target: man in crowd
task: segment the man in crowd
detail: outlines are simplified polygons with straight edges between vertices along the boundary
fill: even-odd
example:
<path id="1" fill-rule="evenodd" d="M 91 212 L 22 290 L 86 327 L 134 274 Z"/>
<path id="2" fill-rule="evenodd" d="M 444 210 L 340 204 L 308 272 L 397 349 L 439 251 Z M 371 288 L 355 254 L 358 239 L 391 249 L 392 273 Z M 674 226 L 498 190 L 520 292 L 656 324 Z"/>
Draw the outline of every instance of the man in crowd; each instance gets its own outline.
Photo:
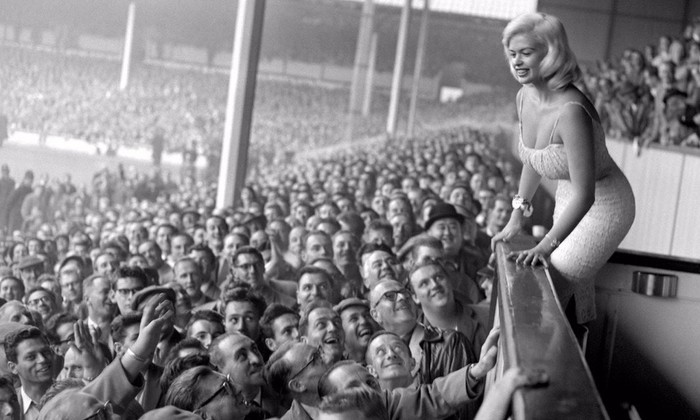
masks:
<path id="1" fill-rule="evenodd" d="M 59 270 L 59 284 L 61 288 L 61 293 L 63 297 L 63 306 L 66 311 L 77 314 L 78 312 L 78 308 L 83 298 L 82 281 L 83 280 L 81 272 L 78 268 L 68 264 Z"/>
<path id="2" fill-rule="evenodd" d="M 341 230 L 334 235 L 332 239 L 334 263 L 349 282 L 359 284 L 361 281 L 361 276 L 356 258 L 358 250 L 360 246 L 359 236 L 355 236 L 351 231 L 345 230 Z"/>
<path id="3" fill-rule="evenodd" d="M 512 207 L 510 199 L 502 195 L 498 195 L 491 201 L 491 205 L 488 209 L 488 215 L 486 219 L 486 225 L 483 231 L 490 237 L 492 237 L 503 229 L 510 219 L 510 216 L 512 212 Z"/>
<path id="4" fill-rule="evenodd" d="M 265 338 L 265 345 L 272 353 L 283 344 L 288 341 L 296 341 L 299 337 L 298 325 L 299 323 L 299 314 L 291 308 L 285 306 L 277 303 L 273 303 L 267 307 L 260 321 L 260 326 L 262 333 Z"/>
<path id="5" fill-rule="evenodd" d="M 340 315 L 345 337 L 345 352 L 348 359 L 354 360 L 360 363 L 364 363 L 366 351 L 371 335 L 379 328 L 370 315 L 370 308 L 367 301 L 356 298 L 346 298 L 333 308 Z"/>
<path id="6" fill-rule="evenodd" d="M 345 335 L 340 317 L 333 309 L 331 305 L 328 301 L 318 300 L 311 303 L 307 306 L 302 314 L 299 324 L 299 332 L 303 341 L 315 347 L 321 348 L 325 363 L 331 364 L 344 358 L 345 344 Z"/>
<path id="7" fill-rule="evenodd" d="M 107 275 L 113 273 L 117 270 L 119 266 L 119 262 L 117 258 L 111 253 L 105 251 L 99 254 L 95 259 L 93 265 L 95 273 Z"/>
<path id="8" fill-rule="evenodd" d="M 242 396 L 246 404 L 260 407 L 267 412 L 269 416 L 279 416 L 279 402 L 273 394 L 267 389 L 264 374 L 264 360 L 262 354 L 253 340 L 246 336 L 238 333 L 226 333 L 213 341 L 209 351 L 211 362 L 223 374 L 229 376 Z"/>
<path id="9" fill-rule="evenodd" d="M 108 277 L 100 274 L 94 274 L 83 281 L 84 302 L 87 309 L 87 322 L 91 331 L 98 331 L 100 334 L 100 341 L 106 344 L 109 342 L 110 324 L 114 315 L 114 310 L 115 306 L 111 299 L 111 285 Z"/>
<path id="10" fill-rule="evenodd" d="M 270 353 L 265 345 L 260 326 L 260 319 L 265 311 L 266 305 L 266 301 L 243 283 L 242 285 L 236 285 L 224 295 L 223 309 L 224 321 L 224 326 L 227 333 L 237 333 L 242 334 L 252 339 L 256 344 L 262 353 L 266 360 Z"/>
<path id="11" fill-rule="evenodd" d="M 265 267 L 263 258 L 259 251 L 252 247 L 248 246 L 244 246 L 235 252 L 233 258 L 233 266 L 231 270 L 234 280 L 246 283 L 250 285 L 252 290 L 263 297 L 266 303 L 280 303 L 290 307 L 295 304 L 295 299 L 291 296 L 283 292 L 282 281 L 266 280 L 264 276 L 265 272 Z M 291 286 L 296 289 L 292 282 Z"/>
<path id="12" fill-rule="evenodd" d="M 194 244 L 192 237 L 186 233 L 177 233 L 172 236 L 171 241 L 171 247 L 170 262 L 173 264 L 182 257 L 188 255 L 190 250 Z"/>
<path id="13" fill-rule="evenodd" d="M 132 311 L 131 305 L 135 295 L 149 284 L 147 275 L 140 267 L 130 267 L 126 266 L 120 268 L 115 275 L 116 280 L 112 284 L 113 293 L 112 298 L 113 302 L 117 305 L 120 313 L 124 315 Z"/>
<path id="14" fill-rule="evenodd" d="M 380 281 L 389 280 L 399 281 L 401 279 L 402 269 L 395 256 L 391 248 L 387 244 L 370 242 L 363 245 L 358 252 L 360 263 L 361 261 L 361 273 L 366 291 L 372 290 Z"/>
<path id="15" fill-rule="evenodd" d="M 170 260 L 171 248 L 171 244 L 172 236 L 177 233 L 177 228 L 169 223 L 162 223 L 157 227 L 155 241 L 161 249 L 163 257 L 167 260 L 165 261 L 175 262 Z"/>
<path id="16" fill-rule="evenodd" d="M 322 257 L 333 258 L 333 246 L 329 235 L 325 232 L 318 230 L 309 232 L 304 238 L 301 253 L 301 259 L 305 264 L 309 264 L 314 260 Z"/>
<path id="17" fill-rule="evenodd" d="M 202 283 L 202 274 L 200 266 L 194 259 L 187 257 L 183 257 L 176 262 L 173 268 L 175 280 L 184 288 L 191 302 L 192 307 L 195 308 L 208 302 L 212 301 L 201 291 Z"/>
<path id="18" fill-rule="evenodd" d="M 22 258 L 16 268 L 19 270 L 20 278 L 23 282 L 25 290 L 28 291 L 35 288 L 40 287 L 40 283 L 38 280 L 39 276 L 44 273 L 44 262 L 39 258 L 35 256 L 29 256 Z"/>
<path id="19" fill-rule="evenodd" d="M 154 240 L 145 240 L 139 247 L 138 252 L 145 257 L 149 267 L 157 270 L 159 279 L 159 284 L 166 284 L 174 280 L 172 268 L 166 263 L 162 256 L 162 252 L 159 245 Z"/>
<path id="20" fill-rule="evenodd" d="M 398 388 L 406 388 L 419 383 L 418 378 L 413 375 L 416 363 L 407 344 L 396 334 L 385 330 L 380 330 L 372 335 L 367 348 L 365 361 L 369 372 L 377 379 L 381 389 L 391 391 Z"/>
<path id="21" fill-rule="evenodd" d="M 325 271 L 320 268 L 312 266 L 304 266 L 298 273 L 297 303 L 301 312 L 309 304 L 314 301 L 319 299 L 337 302 L 337 291 L 336 291 L 330 275 Z"/>
<path id="22" fill-rule="evenodd" d="M 455 330 L 463 334 L 472 345 L 473 354 L 477 354 L 486 338 L 486 332 L 482 325 L 478 322 L 476 313 L 465 303 L 460 301 L 456 298 L 451 286 L 446 269 L 438 260 L 429 260 L 420 264 L 415 265 L 410 274 L 408 284 L 413 299 L 422 309 L 423 324 L 437 327 L 444 330 Z"/>
<path id="23" fill-rule="evenodd" d="M 218 285 L 220 283 L 217 277 L 218 272 L 217 267 L 217 260 L 211 248 L 204 245 L 197 245 L 190 248 L 189 256 L 199 265 L 202 278 L 200 287 L 202 292 L 208 300 L 216 300 L 220 297 L 221 291 Z"/>
<path id="24" fill-rule="evenodd" d="M 20 403 L 20 411 L 24 420 L 34 420 L 38 418 L 40 409 L 39 402 L 53 382 L 53 376 L 55 357 L 46 338 L 38 328 L 29 327 L 10 334 L 6 339 L 4 345 L 7 361 L 7 365 L 12 374 L 18 376 L 21 385 L 17 392 L 17 396 Z"/>
<path id="25" fill-rule="evenodd" d="M 56 295 L 52 291 L 40 287 L 38 287 L 31 290 L 26 294 L 25 301 L 28 308 L 39 313 L 41 316 L 43 322 L 44 322 L 53 315 L 58 312 L 58 304 Z"/>
<path id="26" fill-rule="evenodd" d="M 210 247 L 214 254 L 218 256 L 221 252 L 223 247 L 223 241 L 225 236 L 229 230 L 225 219 L 219 216 L 211 216 L 205 221 L 206 233 L 206 244 Z"/>

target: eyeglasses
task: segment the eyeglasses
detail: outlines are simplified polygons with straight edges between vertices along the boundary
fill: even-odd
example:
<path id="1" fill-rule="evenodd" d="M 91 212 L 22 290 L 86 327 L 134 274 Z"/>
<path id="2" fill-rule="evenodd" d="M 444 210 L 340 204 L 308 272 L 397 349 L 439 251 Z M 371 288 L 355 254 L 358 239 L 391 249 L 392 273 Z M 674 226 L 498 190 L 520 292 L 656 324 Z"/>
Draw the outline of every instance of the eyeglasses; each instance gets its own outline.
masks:
<path id="1" fill-rule="evenodd" d="M 393 290 L 385 292 L 379 299 L 374 306 L 376 307 L 382 300 L 386 300 L 390 302 L 397 302 L 399 294 L 405 299 L 409 299 L 410 295 L 409 291 L 405 289 L 401 289 L 399 290 Z"/>
<path id="2" fill-rule="evenodd" d="M 224 392 L 227 392 L 230 396 L 234 398 L 238 401 L 242 401 L 242 399 L 239 395 L 234 388 L 230 378 L 230 375 L 226 375 L 225 379 L 221 385 L 211 396 L 207 398 L 196 407 L 196 410 L 198 410 L 205 406 L 215 399 L 219 395 Z"/>
<path id="3" fill-rule="evenodd" d="M 27 301 L 28 306 L 35 306 L 41 303 L 48 304 L 52 302 L 53 300 L 48 296 L 41 296 L 41 297 Z"/>
<path id="4" fill-rule="evenodd" d="M 102 407 L 98 408 L 96 412 L 89 416 L 84 418 L 83 420 L 108 420 L 112 417 L 113 413 L 113 407 L 112 402 L 108 400 Z"/>

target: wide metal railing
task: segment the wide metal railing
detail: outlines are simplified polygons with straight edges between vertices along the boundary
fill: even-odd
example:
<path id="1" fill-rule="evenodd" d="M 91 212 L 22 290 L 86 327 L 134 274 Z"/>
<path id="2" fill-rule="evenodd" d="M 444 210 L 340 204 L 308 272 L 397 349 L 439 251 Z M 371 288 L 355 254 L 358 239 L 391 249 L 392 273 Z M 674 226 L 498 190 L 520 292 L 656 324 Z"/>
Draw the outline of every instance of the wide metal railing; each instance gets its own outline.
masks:
<path id="1" fill-rule="evenodd" d="M 501 327 L 498 365 L 495 371 L 498 378 L 509 367 L 537 368 L 546 371 L 550 379 L 548 386 L 539 388 L 522 388 L 515 392 L 512 405 L 512 416 L 514 420 L 535 419 L 577 419 L 588 420 L 609 419 L 585 359 L 554 291 L 549 272 L 543 268 L 519 267 L 505 257 L 510 251 L 529 248 L 535 245 L 533 239 L 528 237 L 520 237 L 507 243 L 499 243 L 496 248 L 496 277 L 492 302 L 493 323 Z"/>

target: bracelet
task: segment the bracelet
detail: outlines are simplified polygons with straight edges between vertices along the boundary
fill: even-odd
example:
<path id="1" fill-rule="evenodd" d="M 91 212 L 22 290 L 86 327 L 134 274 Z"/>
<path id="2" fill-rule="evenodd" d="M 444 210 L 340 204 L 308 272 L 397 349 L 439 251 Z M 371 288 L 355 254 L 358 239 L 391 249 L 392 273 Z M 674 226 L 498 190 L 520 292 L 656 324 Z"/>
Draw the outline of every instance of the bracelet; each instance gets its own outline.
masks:
<path id="1" fill-rule="evenodd" d="M 556 249 L 560 244 L 561 242 L 557 239 L 549 235 L 551 234 L 547 233 L 544 238 L 548 238 L 550 242 L 550 246 L 552 250 Z"/>
<path id="2" fill-rule="evenodd" d="M 131 357 L 137 361 L 143 364 L 147 363 L 150 361 L 148 359 L 142 356 L 138 355 L 130 348 L 126 351 L 125 355 Z"/>
<path id="3" fill-rule="evenodd" d="M 514 210 L 520 209 L 524 217 L 530 217 L 533 212 L 533 207 L 529 200 L 526 199 L 519 195 L 515 195 L 512 201 L 512 206 Z"/>

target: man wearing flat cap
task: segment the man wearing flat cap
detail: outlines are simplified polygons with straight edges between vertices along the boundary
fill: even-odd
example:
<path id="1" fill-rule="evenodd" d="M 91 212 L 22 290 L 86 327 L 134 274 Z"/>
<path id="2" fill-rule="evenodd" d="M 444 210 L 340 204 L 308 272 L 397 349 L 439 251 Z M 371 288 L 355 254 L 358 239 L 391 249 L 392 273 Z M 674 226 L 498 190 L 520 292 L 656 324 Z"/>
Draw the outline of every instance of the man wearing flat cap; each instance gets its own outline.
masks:
<path id="1" fill-rule="evenodd" d="M 345 351 L 349 359 L 355 360 L 359 363 L 364 364 L 367 347 L 371 336 L 380 328 L 372 318 L 370 314 L 370 308 L 369 303 L 365 300 L 352 297 L 343 300 L 333 308 L 340 315 L 343 329 L 345 332 Z"/>
<path id="2" fill-rule="evenodd" d="M 21 280 L 23 281 L 25 289 L 28 291 L 40 286 L 38 279 L 40 275 L 44 273 L 44 262 L 39 257 L 33 256 L 28 256 L 21 259 L 17 267 L 19 271 Z"/>

